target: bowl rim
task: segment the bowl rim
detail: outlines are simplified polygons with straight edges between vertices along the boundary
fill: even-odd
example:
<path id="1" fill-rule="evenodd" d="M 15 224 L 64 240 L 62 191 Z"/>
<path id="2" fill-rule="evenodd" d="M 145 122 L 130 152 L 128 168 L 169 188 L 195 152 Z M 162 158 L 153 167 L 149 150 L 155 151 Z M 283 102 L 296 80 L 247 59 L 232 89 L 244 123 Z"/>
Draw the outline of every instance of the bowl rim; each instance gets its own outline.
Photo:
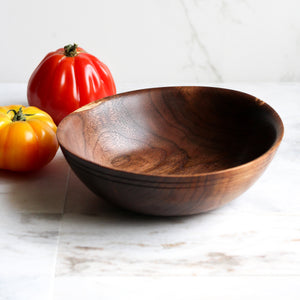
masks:
<path id="1" fill-rule="evenodd" d="M 221 87 L 197 85 L 177 85 L 172 86 L 164 86 L 145 88 L 127 91 L 93 101 L 77 109 L 65 117 L 59 124 L 57 128 L 57 133 L 56 133 L 59 144 L 63 150 L 65 150 L 74 156 L 89 164 L 102 169 L 111 175 L 113 173 L 122 174 L 125 178 L 130 178 L 130 175 L 134 176 L 138 176 L 146 178 L 177 179 L 187 178 L 195 179 L 204 176 L 221 175 L 225 173 L 239 170 L 262 161 L 278 149 L 284 135 L 284 125 L 280 116 L 271 106 L 262 100 L 248 93 L 237 90 Z M 266 107 L 271 113 L 279 127 L 275 141 L 266 151 L 257 157 L 245 163 L 240 164 L 236 166 L 219 170 L 207 172 L 203 172 L 192 174 L 163 174 L 151 174 L 140 172 L 129 172 L 125 170 L 102 165 L 91 160 L 89 160 L 71 151 L 63 143 L 60 137 L 62 134 L 64 122 L 65 123 L 76 114 L 80 113 L 86 110 L 89 110 L 108 101 L 118 100 L 121 96 L 126 96 L 158 90 L 163 90 L 174 89 L 174 88 L 178 89 L 183 88 L 188 88 L 192 89 L 197 88 L 211 89 L 221 91 L 231 92 L 252 98 L 255 101 Z"/>

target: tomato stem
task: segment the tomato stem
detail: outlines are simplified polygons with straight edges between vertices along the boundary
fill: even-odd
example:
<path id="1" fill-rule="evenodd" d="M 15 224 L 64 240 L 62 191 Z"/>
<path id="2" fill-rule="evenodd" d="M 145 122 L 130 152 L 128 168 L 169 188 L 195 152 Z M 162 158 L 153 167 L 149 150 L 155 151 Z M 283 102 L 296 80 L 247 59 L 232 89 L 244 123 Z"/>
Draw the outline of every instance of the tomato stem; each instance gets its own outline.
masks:
<path id="1" fill-rule="evenodd" d="M 8 114 L 11 110 L 14 114 L 14 115 L 12 119 L 12 122 L 21 121 L 26 121 L 26 116 L 31 116 L 34 114 L 24 114 L 22 110 L 22 107 L 20 107 L 18 111 L 18 113 L 16 110 L 12 109 L 7 111 Z"/>
<path id="2" fill-rule="evenodd" d="M 78 45 L 74 43 L 73 45 L 71 44 L 64 46 L 64 55 L 68 57 L 73 57 L 78 55 L 77 49 L 78 47 Z"/>

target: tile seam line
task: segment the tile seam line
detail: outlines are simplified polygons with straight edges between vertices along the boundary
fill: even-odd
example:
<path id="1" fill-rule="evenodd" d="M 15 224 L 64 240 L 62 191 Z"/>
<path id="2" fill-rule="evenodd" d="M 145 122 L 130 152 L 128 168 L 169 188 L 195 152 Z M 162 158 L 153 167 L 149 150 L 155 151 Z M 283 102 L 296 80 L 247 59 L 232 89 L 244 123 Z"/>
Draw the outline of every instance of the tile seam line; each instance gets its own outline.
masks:
<path id="1" fill-rule="evenodd" d="M 58 255 L 58 251 L 60 243 L 60 239 L 62 226 L 62 221 L 63 215 L 61 214 L 59 222 L 58 231 L 58 236 L 57 238 L 55 251 L 53 261 L 53 265 L 50 279 L 51 281 L 49 284 L 49 292 L 48 299 L 50 300 L 54 299 L 55 284 L 56 272 L 57 259 Z"/>
<path id="2" fill-rule="evenodd" d="M 61 213 L 61 217 L 62 216 L 65 214 L 67 199 L 68 194 L 68 190 L 70 186 L 71 169 L 72 168 L 68 167 L 68 171 L 66 181 L 64 195 L 64 201 Z"/>
<path id="3" fill-rule="evenodd" d="M 122 278 L 126 277 L 131 278 L 137 277 L 136 278 L 144 279 L 148 278 L 154 279 L 175 278 L 179 278 L 183 279 L 188 278 L 223 278 L 238 278 L 236 277 L 243 278 L 278 278 L 300 278 L 300 274 L 276 274 L 272 275 L 268 274 L 234 274 L 226 275 L 220 274 L 208 275 L 210 274 L 196 275 L 189 274 L 183 275 L 169 275 L 165 274 L 157 275 L 134 274 L 134 275 L 130 274 L 108 275 L 99 275 L 95 276 L 95 275 L 84 274 L 80 276 L 82 277 L 89 278 L 97 277 L 98 279 L 109 278 Z M 58 275 L 61 279 L 66 278 L 71 278 L 69 277 L 73 275 L 64 274 L 62 275 Z M 53 297 L 51 300 L 54 299 Z"/>
<path id="4" fill-rule="evenodd" d="M 68 190 L 69 186 L 70 176 L 71 170 L 69 166 L 68 168 L 68 172 L 67 172 L 65 188 L 64 195 L 64 201 L 62 209 L 60 215 L 60 217 L 58 229 L 58 233 L 55 251 L 52 271 L 51 280 L 49 288 L 49 295 L 48 299 L 50 300 L 54 299 L 55 293 L 55 286 L 56 270 L 58 254 L 58 251 L 60 243 L 62 227 L 62 222 L 65 211 L 67 199 Z"/>
<path id="5" fill-rule="evenodd" d="M 105 278 L 124 277 L 134 277 L 147 278 L 145 277 L 152 278 L 172 278 L 177 277 L 184 278 L 211 277 L 224 277 L 228 278 L 233 277 L 262 277 L 269 278 L 288 277 L 286 278 L 293 277 L 300 277 L 300 273 L 298 274 L 272 274 L 274 275 L 266 274 L 234 274 L 226 275 L 220 274 L 208 275 L 202 274 L 204 275 L 139 275 L 141 274 L 135 275 L 126 274 L 122 275 L 101 275 L 96 277 L 99 278 Z M 89 277 L 93 277 L 93 275 L 91 276 L 86 276 Z M 67 276 L 60 276 L 63 277 L 69 277 Z"/>

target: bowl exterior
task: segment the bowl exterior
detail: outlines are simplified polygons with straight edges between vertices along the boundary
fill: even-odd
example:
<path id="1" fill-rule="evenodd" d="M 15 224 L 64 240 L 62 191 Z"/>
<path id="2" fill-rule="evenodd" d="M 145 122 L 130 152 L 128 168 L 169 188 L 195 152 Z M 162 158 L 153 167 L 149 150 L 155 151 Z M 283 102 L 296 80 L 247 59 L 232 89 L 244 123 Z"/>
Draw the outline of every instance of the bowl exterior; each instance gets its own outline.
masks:
<path id="1" fill-rule="evenodd" d="M 121 174 L 111 173 L 105 169 L 75 156 L 62 147 L 63 153 L 74 172 L 85 185 L 96 194 L 104 199 L 125 209 L 144 214 L 162 216 L 180 216 L 196 214 L 212 210 L 222 206 L 240 195 L 248 189 L 260 176 L 264 171 L 274 156 L 276 149 L 267 153 L 258 159 L 250 163 L 221 172 L 209 173 L 193 177 L 172 178 L 152 177 L 134 177 L 129 174 L 119 173 Z"/>

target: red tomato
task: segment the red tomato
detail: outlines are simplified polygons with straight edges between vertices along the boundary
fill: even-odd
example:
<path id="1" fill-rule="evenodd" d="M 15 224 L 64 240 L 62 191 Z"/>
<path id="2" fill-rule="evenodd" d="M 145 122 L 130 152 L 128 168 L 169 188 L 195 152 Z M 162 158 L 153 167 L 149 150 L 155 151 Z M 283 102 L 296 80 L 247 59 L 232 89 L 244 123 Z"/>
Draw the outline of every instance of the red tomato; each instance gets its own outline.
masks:
<path id="1" fill-rule="evenodd" d="M 57 125 L 66 115 L 86 104 L 91 102 L 116 93 L 115 83 L 108 67 L 94 56 L 86 52 L 75 44 L 66 46 L 48 54 L 40 63 L 31 76 L 28 84 L 27 93 L 28 101 L 29 105 L 38 107 L 49 114 Z"/>

